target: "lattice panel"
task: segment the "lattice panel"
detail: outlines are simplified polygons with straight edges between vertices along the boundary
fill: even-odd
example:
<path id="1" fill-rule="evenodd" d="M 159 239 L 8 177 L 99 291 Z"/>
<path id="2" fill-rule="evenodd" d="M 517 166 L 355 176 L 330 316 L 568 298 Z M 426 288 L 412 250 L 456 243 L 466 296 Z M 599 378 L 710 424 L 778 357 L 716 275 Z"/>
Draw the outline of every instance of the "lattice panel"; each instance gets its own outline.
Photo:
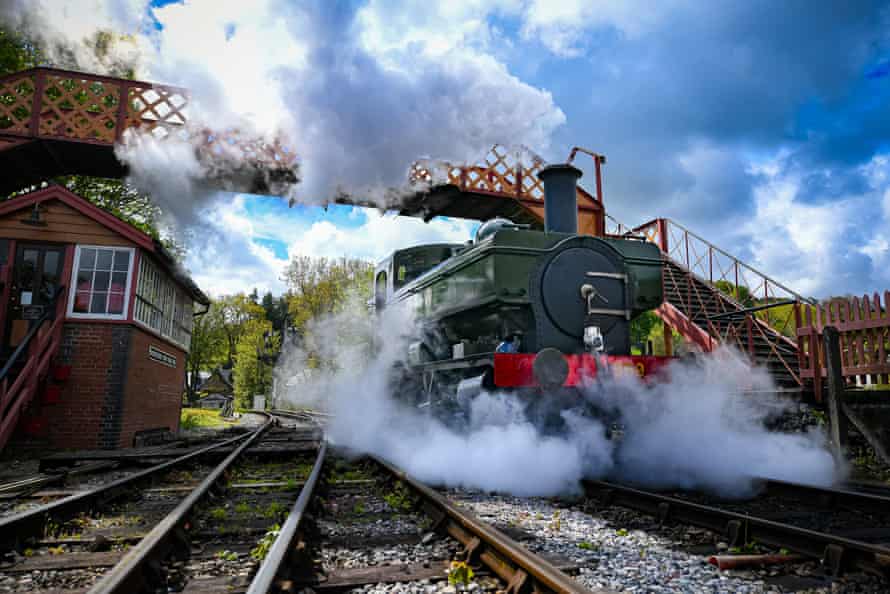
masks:
<path id="1" fill-rule="evenodd" d="M 131 86 L 128 90 L 128 101 L 127 126 L 149 131 L 157 138 L 164 138 L 178 130 L 182 130 L 187 121 L 186 110 L 188 103 L 187 95 L 180 89 L 156 85 L 150 87 L 138 86 Z"/>
<path id="2" fill-rule="evenodd" d="M 28 132 L 33 103 L 33 96 L 35 91 L 34 76 L 30 74 L 0 79 L 0 131 L 11 133 L 24 133 Z"/>
<path id="3" fill-rule="evenodd" d="M 230 160 L 235 163 L 246 162 L 253 167 L 263 169 L 273 169 L 290 168 L 295 165 L 298 159 L 296 153 L 279 142 L 269 142 L 260 137 L 247 137 L 238 130 L 230 130 L 220 133 L 204 132 L 199 152 L 211 154 L 217 157 Z"/>
<path id="4" fill-rule="evenodd" d="M 120 99 L 120 86 L 102 81 L 52 75 L 46 75 L 41 101 L 38 133 L 43 136 L 115 142 L 117 115 Z"/>
<path id="5" fill-rule="evenodd" d="M 418 161 L 413 163 L 409 171 L 409 183 L 425 183 L 427 184 L 432 183 L 432 173 L 425 162 Z"/>

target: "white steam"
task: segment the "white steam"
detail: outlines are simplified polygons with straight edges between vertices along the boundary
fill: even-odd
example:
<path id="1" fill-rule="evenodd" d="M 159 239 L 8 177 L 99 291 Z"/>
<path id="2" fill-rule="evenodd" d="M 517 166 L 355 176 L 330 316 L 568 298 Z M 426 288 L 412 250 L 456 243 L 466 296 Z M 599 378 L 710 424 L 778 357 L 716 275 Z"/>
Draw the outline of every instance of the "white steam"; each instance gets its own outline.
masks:
<path id="1" fill-rule="evenodd" d="M 269 143 L 282 138 L 299 157 L 301 183 L 295 188 L 274 187 L 269 191 L 303 203 L 322 204 L 340 197 L 388 208 L 413 189 L 406 187 L 408 167 L 416 159 L 427 155 L 458 161 L 479 159 L 494 143 L 524 143 L 545 151 L 552 132 L 566 120 L 548 92 L 528 85 L 509 72 L 504 64 L 476 46 L 457 44 L 444 51 L 419 41 L 401 48 L 383 48 L 369 42 L 368 30 L 375 24 L 362 17 L 360 7 L 327 2 L 296 3 L 285 0 L 258 0 L 254 2 L 199 0 L 153 7 L 145 0 L 2 0 L 1 21 L 37 36 L 47 47 L 62 48 L 71 59 L 61 64 L 99 72 L 116 70 L 125 61 L 144 79 L 188 88 L 191 96 L 186 113 L 192 129 L 228 134 L 227 130 L 246 130 Z M 131 169 L 131 183 L 169 205 L 170 201 L 197 203 L 191 208 L 174 211 L 185 227 L 193 223 L 188 212 L 198 212 L 212 194 L 200 188 L 202 179 L 240 179 L 251 164 L 204 154 L 198 161 L 186 151 L 202 152 L 206 139 L 202 134 L 189 133 L 161 143 L 136 138 L 117 152 Z M 106 29 L 131 35 L 129 43 L 114 45 L 132 52 L 98 59 L 89 40 Z"/>
<path id="2" fill-rule="evenodd" d="M 763 423 L 790 405 L 770 394 L 773 387 L 765 373 L 751 368 L 742 359 L 726 349 L 691 365 L 678 363 L 670 368 L 670 380 L 650 386 L 625 376 L 585 387 L 585 397 L 601 409 L 620 411 L 625 428 L 623 439 L 608 440 L 604 423 L 582 412 L 583 405 L 561 412 L 565 428 L 554 435 L 540 430 L 528 421 L 516 397 L 507 393 L 481 394 L 472 402 L 468 425 L 458 430 L 391 396 L 390 369 L 402 358 L 411 325 L 403 314 L 388 308 L 378 327 L 360 313 L 344 313 L 312 324 L 312 345 L 287 349 L 276 372 L 278 389 L 276 395 L 278 406 L 306 406 L 331 412 L 329 437 L 337 443 L 387 458 L 422 480 L 449 486 L 462 486 L 527 495 L 548 495 L 576 492 L 581 478 L 613 478 L 664 487 L 700 488 L 737 496 L 753 489 L 751 477 L 761 476 L 818 484 L 831 484 L 837 477 L 833 458 L 824 447 L 822 433 L 786 434 L 766 431 Z M 306 372 L 306 364 L 310 351 L 318 360 L 335 361 L 336 366 Z M 375 356 L 369 360 L 365 355 L 371 342 Z"/>
<path id="3" fill-rule="evenodd" d="M 23 34 L 39 43 L 45 57 L 55 66 L 102 74 L 119 74 L 132 69 L 137 75 L 141 72 L 146 55 L 149 50 L 148 40 L 142 33 L 147 25 L 149 0 L 0 0 L 0 23 L 11 30 Z M 101 32 L 114 34 L 114 39 L 98 42 L 97 35 Z"/>

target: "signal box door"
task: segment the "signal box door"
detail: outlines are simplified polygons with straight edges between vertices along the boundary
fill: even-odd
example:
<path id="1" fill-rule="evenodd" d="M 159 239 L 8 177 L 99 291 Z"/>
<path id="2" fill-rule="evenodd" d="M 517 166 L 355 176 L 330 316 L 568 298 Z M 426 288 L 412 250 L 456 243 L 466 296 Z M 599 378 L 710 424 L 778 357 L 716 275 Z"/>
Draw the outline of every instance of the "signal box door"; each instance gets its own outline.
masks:
<path id="1" fill-rule="evenodd" d="M 51 300 L 60 284 L 65 252 L 65 247 L 46 244 L 24 244 L 17 244 L 13 268 L 7 311 L 7 319 L 4 348 L 7 354 L 20 344 L 30 328 L 52 305 Z"/>

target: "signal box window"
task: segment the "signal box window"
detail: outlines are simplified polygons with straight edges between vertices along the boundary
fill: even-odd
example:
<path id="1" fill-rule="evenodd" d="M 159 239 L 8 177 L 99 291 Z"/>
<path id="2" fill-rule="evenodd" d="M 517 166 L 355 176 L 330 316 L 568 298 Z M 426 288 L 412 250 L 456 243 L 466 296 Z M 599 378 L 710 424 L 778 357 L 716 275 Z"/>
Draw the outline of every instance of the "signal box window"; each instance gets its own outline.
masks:
<path id="1" fill-rule="evenodd" d="M 77 246 L 75 255 L 74 268 L 73 297 L 69 304 L 69 314 L 73 317 L 93 317 L 117 319 L 124 319 L 127 314 L 127 308 L 134 250 L 130 248 L 111 248 L 96 246 Z"/>

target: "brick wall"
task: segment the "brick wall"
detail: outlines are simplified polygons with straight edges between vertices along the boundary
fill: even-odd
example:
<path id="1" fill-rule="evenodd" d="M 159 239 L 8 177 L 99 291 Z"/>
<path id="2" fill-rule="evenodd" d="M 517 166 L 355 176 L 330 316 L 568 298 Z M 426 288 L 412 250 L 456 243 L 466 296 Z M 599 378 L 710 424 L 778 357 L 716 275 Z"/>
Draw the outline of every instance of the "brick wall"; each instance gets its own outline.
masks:
<path id="1" fill-rule="evenodd" d="M 66 322 L 57 362 L 72 366 L 71 376 L 64 384 L 59 403 L 40 406 L 40 414 L 47 420 L 47 438 L 53 447 L 70 448 L 112 448 L 132 446 L 135 433 L 142 430 L 165 428 L 174 432 L 178 430 L 185 371 L 185 353 L 137 326 L 130 324 L 91 323 L 85 322 Z M 176 358 L 176 366 L 172 367 L 148 358 L 151 345 Z"/>
<path id="2" fill-rule="evenodd" d="M 123 423 L 120 438 L 121 447 L 132 447 L 134 434 L 138 431 L 149 429 L 164 428 L 178 432 L 185 377 L 185 352 L 160 339 L 137 326 L 130 326 L 131 334 L 129 356 L 127 366 L 127 381 Z M 171 367 L 149 357 L 149 348 L 152 346 L 176 358 L 176 367 Z"/>
<path id="3" fill-rule="evenodd" d="M 73 366 L 71 375 L 64 385 L 59 403 L 42 406 L 40 411 L 47 421 L 47 435 L 53 447 L 78 448 L 99 448 L 99 437 L 102 432 L 108 392 L 107 380 L 111 367 L 113 348 L 112 334 L 115 326 L 109 324 L 65 323 L 62 340 L 57 359 L 59 363 Z"/>

